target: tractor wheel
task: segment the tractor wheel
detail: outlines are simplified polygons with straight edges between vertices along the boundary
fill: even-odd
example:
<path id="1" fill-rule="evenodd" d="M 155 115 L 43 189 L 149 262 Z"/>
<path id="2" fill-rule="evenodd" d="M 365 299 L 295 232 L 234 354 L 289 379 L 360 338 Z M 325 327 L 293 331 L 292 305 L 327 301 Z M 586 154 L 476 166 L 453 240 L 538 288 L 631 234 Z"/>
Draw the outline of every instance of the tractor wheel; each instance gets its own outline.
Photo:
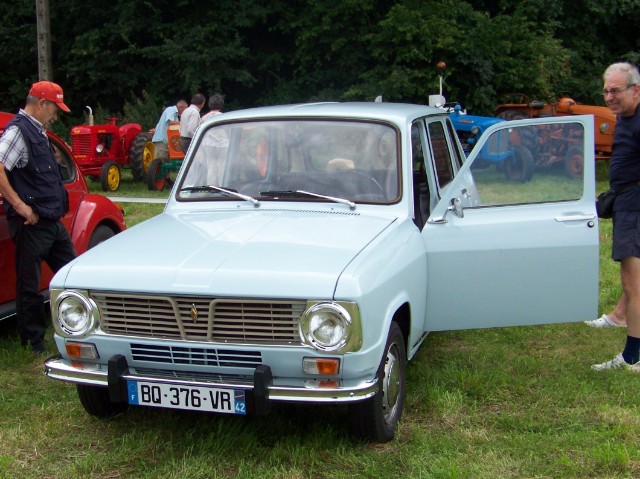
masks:
<path id="1" fill-rule="evenodd" d="M 129 155 L 129 162 L 133 178 L 138 181 L 143 181 L 145 177 L 145 173 L 149 164 L 153 161 L 155 153 L 155 148 L 151 140 L 151 135 L 145 131 L 136 136 L 131 144 Z"/>
<path id="2" fill-rule="evenodd" d="M 515 134 L 519 137 L 519 144 L 524 146 L 529 149 L 531 156 L 537 158 L 539 153 L 540 145 L 538 144 L 537 131 L 536 127 L 520 127 L 515 130 Z M 516 109 L 509 109 L 511 110 L 506 110 L 497 115 L 498 117 L 508 121 L 514 120 L 529 119 L 530 117 L 525 113 Z M 534 163 L 535 165 L 535 158 Z"/>
<path id="3" fill-rule="evenodd" d="M 569 148 L 565 156 L 565 169 L 567 173 L 571 178 L 576 179 L 583 179 L 584 157 L 583 148 L 579 146 L 574 146 Z"/>
<path id="4" fill-rule="evenodd" d="M 166 184 L 166 177 L 164 172 L 162 160 L 156 159 L 151 162 L 147 171 L 147 183 L 149 190 L 154 191 L 162 191 Z"/>
<path id="5" fill-rule="evenodd" d="M 505 162 L 505 175 L 510 181 L 523 183 L 531 180 L 534 168 L 534 163 L 532 155 L 529 149 L 526 147 L 520 145 L 514 147 L 513 155 L 508 158 Z"/>
<path id="6" fill-rule="evenodd" d="M 114 161 L 107 161 L 102 168 L 100 181 L 101 183 L 101 187 L 103 191 L 115 191 L 118 189 L 121 179 L 121 175 L 120 166 Z"/>

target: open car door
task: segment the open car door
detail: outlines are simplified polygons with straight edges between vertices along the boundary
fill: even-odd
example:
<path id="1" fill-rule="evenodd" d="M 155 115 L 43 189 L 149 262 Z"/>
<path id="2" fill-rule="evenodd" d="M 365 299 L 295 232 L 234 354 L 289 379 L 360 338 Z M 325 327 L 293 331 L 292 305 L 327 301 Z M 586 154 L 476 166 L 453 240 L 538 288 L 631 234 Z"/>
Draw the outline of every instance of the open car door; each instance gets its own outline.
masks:
<path id="1" fill-rule="evenodd" d="M 427 312 L 424 330 L 431 331 L 580 321 L 596 317 L 598 305 L 599 255 L 599 234 L 595 203 L 595 172 L 593 120 L 591 116 L 566 116 L 499 123 L 488 129 L 452 182 L 443 191 L 422 232 L 427 254 Z"/>

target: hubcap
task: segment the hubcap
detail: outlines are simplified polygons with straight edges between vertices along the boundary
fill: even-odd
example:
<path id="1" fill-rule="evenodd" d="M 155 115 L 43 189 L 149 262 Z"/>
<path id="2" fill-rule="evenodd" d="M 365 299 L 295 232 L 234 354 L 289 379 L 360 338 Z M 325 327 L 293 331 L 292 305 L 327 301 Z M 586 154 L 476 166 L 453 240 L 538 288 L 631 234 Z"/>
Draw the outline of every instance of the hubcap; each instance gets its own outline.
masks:
<path id="1" fill-rule="evenodd" d="M 109 187 L 112 191 L 113 191 L 117 189 L 119 185 L 119 179 L 120 181 L 118 168 L 115 166 L 111 166 L 108 171 L 107 179 Z"/>
<path id="2" fill-rule="evenodd" d="M 383 395 L 383 414 L 385 418 L 385 421 L 389 422 L 396 412 L 398 399 L 400 392 L 400 370 L 397 358 L 398 358 L 398 354 L 397 345 L 392 344 L 387 352 L 387 355 L 384 368 Z"/>
<path id="3" fill-rule="evenodd" d="M 143 150 L 142 159 L 142 163 L 145 174 L 148 169 L 151 162 L 155 157 L 155 147 L 152 142 L 147 142 Z"/>

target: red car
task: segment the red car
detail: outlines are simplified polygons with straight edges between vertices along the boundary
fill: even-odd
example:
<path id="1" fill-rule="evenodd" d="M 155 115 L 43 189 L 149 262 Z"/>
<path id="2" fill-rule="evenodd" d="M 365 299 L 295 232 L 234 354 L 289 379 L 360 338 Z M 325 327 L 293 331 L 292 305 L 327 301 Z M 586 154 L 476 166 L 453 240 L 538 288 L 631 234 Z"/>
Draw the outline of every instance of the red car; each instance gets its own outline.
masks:
<path id="1" fill-rule="evenodd" d="M 65 186 L 68 192 L 70 208 L 62 220 L 70 235 L 77 253 L 81 253 L 127 228 L 122 209 L 104 196 L 90 193 L 84 178 L 73 160 L 72 152 L 66 143 L 50 131 L 49 138 L 57 153 Z M 0 198 L 0 320 L 15 314 L 16 280 L 14 264 L 15 258 L 14 244 L 9 235 L 2 195 Z M 40 287 L 43 294 L 48 295 L 48 286 L 53 274 L 47 265 L 43 263 L 43 267 Z M 0 111 L 0 135 L 14 115 Z"/>

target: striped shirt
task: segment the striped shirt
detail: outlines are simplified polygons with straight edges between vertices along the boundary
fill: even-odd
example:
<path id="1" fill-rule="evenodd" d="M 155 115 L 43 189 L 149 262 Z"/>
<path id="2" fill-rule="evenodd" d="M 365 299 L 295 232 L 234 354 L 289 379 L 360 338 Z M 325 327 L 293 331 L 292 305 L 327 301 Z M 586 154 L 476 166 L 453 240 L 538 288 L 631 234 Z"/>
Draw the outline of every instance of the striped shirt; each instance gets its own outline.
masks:
<path id="1" fill-rule="evenodd" d="M 28 162 L 29 157 L 27 145 L 21 131 L 17 126 L 13 125 L 6 129 L 0 139 L 0 161 L 6 170 L 10 171 L 14 168 L 23 168 Z M 42 124 L 23 110 L 21 108 L 18 114 L 26 116 L 38 129 L 46 138 L 46 131 Z"/>

